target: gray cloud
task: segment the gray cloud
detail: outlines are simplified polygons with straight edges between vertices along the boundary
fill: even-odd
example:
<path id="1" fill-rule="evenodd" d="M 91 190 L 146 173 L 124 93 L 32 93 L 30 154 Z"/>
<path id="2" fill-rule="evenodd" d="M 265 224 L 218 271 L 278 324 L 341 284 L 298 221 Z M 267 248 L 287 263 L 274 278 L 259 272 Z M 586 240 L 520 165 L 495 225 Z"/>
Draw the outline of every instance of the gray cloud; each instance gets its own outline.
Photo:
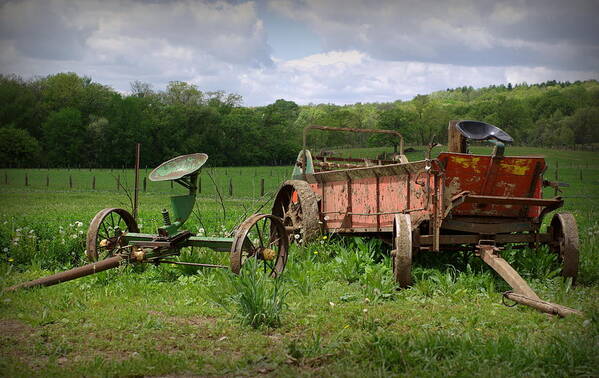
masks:
<path id="1" fill-rule="evenodd" d="M 150 83 L 157 89 L 164 88 L 170 80 L 180 80 L 196 84 L 203 90 L 223 90 L 242 94 L 247 105 L 262 105 L 283 97 L 300 103 L 319 102 L 348 103 L 356 102 L 391 101 L 446 88 L 468 85 L 476 87 L 511 82 L 557 80 L 581 80 L 599 77 L 596 10 L 596 1 L 572 1 L 564 5 L 553 0 L 545 2 L 510 0 L 499 2 L 481 2 L 473 0 L 449 0 L 441 3 L 410 0 L 370 2 L 354 0 L 338 1 L 307 0 L 295 2 L 280 0 L 269 3 L 270 9 L 284 16 L 275 23 L 276 29 L 265 30 L 259 12 L 261 4 L 240 1 L 206 0 L 141 1 L 137 0 L 46 0 L 0 1 L 0 73 L 17 73 L 25 77 L 73 71 L 124 92 L 128 91 L 130 81 L 139 80 Z M 285 19 L 293 19 L 308 26 L 321 38 L 324 49 L 322 53 L 291 60 L 272 59 L 268 38 L 269 33 L 285 34 Z M 297 33 L 289 41 L 290 47 L 302 43 Z"/>
<path id="2" fill-rule="evenodd" d="M 328 49 L 335 50 L 355 49 L 367 52 L 379 59 L 402 61 L 415 61 L 469 65 L 505 66 L 511 65 L 544 66 L 565 69 L 581 70 L 596 69 L 599 65 L 599 2 L 592 0 L 561 1 L 557 0 L 522 0 L 487 1 L 450 0 L 446 1 L 390 0 L 373 3 L 368 1 L 272 0 L 270 4 L 271 8 L 287 16 L 307 22 L 315 32 L 320 35 Z"/>

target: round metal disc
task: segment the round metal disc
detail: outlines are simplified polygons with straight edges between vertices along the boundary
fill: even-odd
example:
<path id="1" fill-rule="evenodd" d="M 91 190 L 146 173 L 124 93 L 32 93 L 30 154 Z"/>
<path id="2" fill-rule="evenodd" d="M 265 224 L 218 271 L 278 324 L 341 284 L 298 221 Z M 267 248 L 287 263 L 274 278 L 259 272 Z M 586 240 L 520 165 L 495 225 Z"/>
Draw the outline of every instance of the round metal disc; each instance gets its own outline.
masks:
<path id="1" fill-rule="evenodd" d="M 163 163 L 152 171 L 149 176 L 150 181 L 160 181 L 175 180 L 187 175 L 194 173 L 202 167 L 208 159 L 208 155 L 204 153 L 196 153 L 194 154 L 184 155 L 176 157 Z"/>

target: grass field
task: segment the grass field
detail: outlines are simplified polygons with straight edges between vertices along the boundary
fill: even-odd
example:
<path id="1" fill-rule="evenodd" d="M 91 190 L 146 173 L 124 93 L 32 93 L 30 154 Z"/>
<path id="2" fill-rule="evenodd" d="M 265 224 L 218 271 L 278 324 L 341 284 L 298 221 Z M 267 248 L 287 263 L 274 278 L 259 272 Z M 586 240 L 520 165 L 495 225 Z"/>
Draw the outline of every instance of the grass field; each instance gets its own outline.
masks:
<path id="1" fill-rule="evenodd" d="M 580 309 L 586 315 L 558 320 L 524 307 L 509 308 L 501 304 L 501 293 L 509 287 L 476 257 L 446 253 L 417 255 L 413 268 L 414 286 L 397 292 L 392 281 L 387 248 L 376 240 L 326 237 L 302 248 L 293 246 L 284 276 L 275 281 L 259 276 L 234 276 L 223 270 L 198 270 L 177 266 L 126 266 L 56 286 L 0 295 L 0 376 L 161 376 L 213 375 L 426 376 L 518 376 L 599 376 L 599 158 L 594 153 L 511 148 L 513 155 L 546 154 L 550 167 L 544 177 L 554 180 L 557 164 L 559 181 L 571 183 L 561 193 L 566 199 L 565 210 L 574 213 L 579 225 L 581 241 L 581 264 L 577 286 L 561 279 L 556 258 L 545 250 L 506 250 L 502 253 L 544 299 Z M 8 184 L 4 184 L 4 171 L 0 171 L 0 287 L 4 287 L 83 263 L 84 235 L 94 214 L 104 207 L 131 207 L 127 196 L 113 184 L 116 171 L 57 170 L 7 170 Z M 260 206 L 268 213 L 270 194 L 291 171 L 289 167 L 263 168 L 216 168 L 211 172 L 225 200 L 224 214 L 211 181 L 203 171 L 203 192 L 187 228 L 221 237 Z M 153 232 L 159 223 L 160 209 L 168 205 L 169 184 L 149 187 L 141 196 L 140 223 L 144 232 Z M 203 260 L 227 262 L 228 255 L 205 252 Z M 254 188 L 264 177 L 267 194 L 261 199 Z M 121 178 L 131 185 L 132 171 L 120 171 Z M 96 174 L 96 190 L 76 184 L 91 181 Z M 228 180 L 234 179 L 234 196 L 228 196 Z M 353 157 L 379 150 L 351 150 Z M 47 174 L 54 175 L 49 187 L 44 186 Z M 76 182 L 72 191 L 67 184 L 69 175 Z M 421 151 L 411 154 L 411 161 L 423 156 Z M 27 173 L 30 186 L 23 185 Z"/>

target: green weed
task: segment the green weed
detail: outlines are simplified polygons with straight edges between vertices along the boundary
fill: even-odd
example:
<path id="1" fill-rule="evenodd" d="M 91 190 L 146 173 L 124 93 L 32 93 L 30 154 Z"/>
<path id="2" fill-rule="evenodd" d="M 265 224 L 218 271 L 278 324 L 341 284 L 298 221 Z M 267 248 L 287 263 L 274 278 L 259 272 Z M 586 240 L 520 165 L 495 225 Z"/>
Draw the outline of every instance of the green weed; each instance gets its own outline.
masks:
<path id="1" fill-rule="evenodd" d="M 258 268 L 258 263 L 251 259 L 245 263 L 240 275 L 235 275 L 226 271 L 217 275 L 217 282 L 209 292 L 209 298 L 235 317 L 241 320 L 243 324 L 256 328 L 263 326 L 275 328 L 280 326 L 282 313 L 287 308 L 286 299 L 288 292 L 283 286 L 283 280 L 273 279 L 262 274 Z"/>

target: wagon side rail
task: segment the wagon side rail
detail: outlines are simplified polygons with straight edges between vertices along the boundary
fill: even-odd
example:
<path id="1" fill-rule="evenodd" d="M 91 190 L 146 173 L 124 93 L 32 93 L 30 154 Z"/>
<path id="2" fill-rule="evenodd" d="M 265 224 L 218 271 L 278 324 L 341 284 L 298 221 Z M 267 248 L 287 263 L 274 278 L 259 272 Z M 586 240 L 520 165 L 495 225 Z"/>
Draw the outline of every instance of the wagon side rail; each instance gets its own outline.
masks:
<path id="1" fill-rule="evenodd" d="M 303 148 L 304 154 L 307 149 L 307 135 L 309 130 L 318 130 L 340 132 L 365 133 L 384 134 L 394 136 L 399 139 L 399 148 L 400 158 L 406 161 L 404 153 L 404 139 L 401 133 L 397 131 L 392 130 L 370 129 L 349 128 L 339 127 L 334 127 L 318 125 L 313 124 L 305 127 L 303 131 Z"/>
<path id="2" fill-rule="evenodd" d="M 489 204 L 508 205 L 538 206 L 543 208 L 538 218 L 535 219 L 535 223 L 541 223 L 546 214 L 554 210 L 563 206 L 564 201 L 561 197 L 547 198 L 514 197 L 504 196 L 496 196 L 472 194 L 470 191 L 463 191 L 452 197 L 450 201 L 446 205 L 444 213 L 444 218 L 448 217 L 451 211 L 463 203 Z"/>

